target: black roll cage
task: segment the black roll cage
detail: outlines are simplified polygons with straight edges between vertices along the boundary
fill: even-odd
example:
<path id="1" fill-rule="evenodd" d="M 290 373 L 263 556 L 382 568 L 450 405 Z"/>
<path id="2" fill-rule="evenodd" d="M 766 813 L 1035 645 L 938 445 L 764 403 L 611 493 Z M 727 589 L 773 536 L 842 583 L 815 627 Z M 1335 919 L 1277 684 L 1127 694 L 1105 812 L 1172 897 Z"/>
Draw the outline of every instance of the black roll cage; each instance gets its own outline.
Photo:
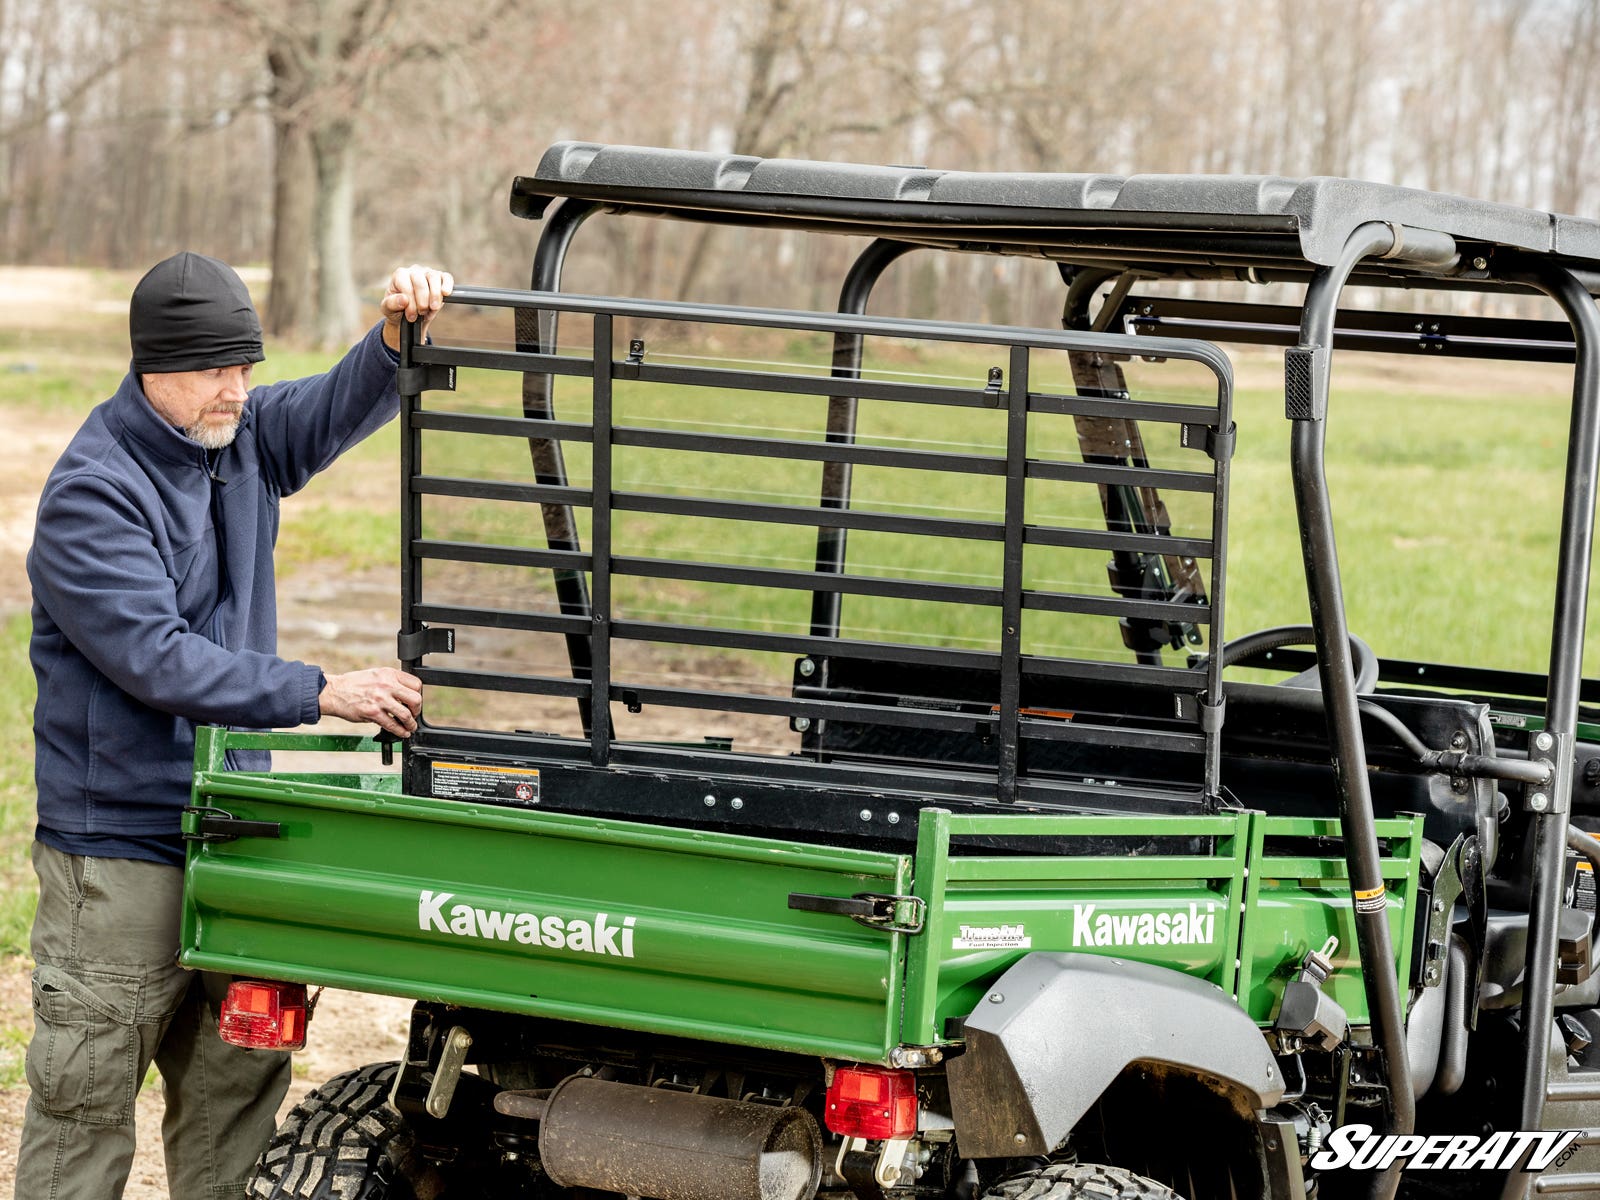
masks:
<path id="1" fill-rule="evenodd" d="M 833 332 L 835 378 L 858 379 L 863 326 L 854 325 L 886 267 L 916 248 L 1031 255 L 1057 262 L 1068 288 L 1066 327 L 1285 346 L 1285 397 L 1304 566 L 1363 962 L 1392 962 L 1381 876 L 1329 492 L 1323 468 L 1331 355 L 1342 349 L 1576 363 L 1548 678 L 1405 663 L 1406 678 L 1544 691 L 1544 733 L 1538 757 L 1549 764 L 1550 785 L 1527 793 L 1535 860 L 1523 1019 L 1523 1128 L 1539 1129 L 1548 1086 L 1546 1034 L 1553 1018 L 1557 933 L 1580 694 L 1600 695 L 1580 674 L 1600 448 L 1600 324 L 1592 297 L 1600 287 L 1600 223 L 1355 181 L 1184 176 L 990 175 L 810 163 L 563 142 L 548 150 L 536 174 L 513 182 L 511 213 L 545 222 L 531 272 L 538 312 L 525 295 L 466 289 L 459 301 L 518 306 L 517 350 L 555 369 L 556 314 L 583 306 L 558 294 L 565 255 L 579 226 L 598 211 L 869 237 L 842 286 L 838 318 L 816 327 Z M 545 524 L 563 617 L 583 619 L 610 611 L 608 594 L 589 595 L 581 566 L 609 556 L 608 459 L 595 447 L 593 547 L 582 555 L 571 513 L 561 502 L 566 475 L 558 440 L 529 439 Z M 1547 295 L 1561 307 L 1567 323 L 1337 310 L 1340 293 L 1349 285 Z M 1410 1132 L 1414 1113 L 1397 981 L 1391 972 L 1365 971 L 1375 1037 L 1386 1058 L 1395 1132 Z M 569 631 L 568 645 L 594 766 L 628 758 L 610 744 L 607 640 Z M 1212 280 L 1306 285 L 1302 306 L 1253 305 L 1142 296 L 1139 281 Z M 401 658 L 420 670 L 428 615 L 418 608 L 420 561 L 407 552 Z M 596 313 L 595 439 L 609 438 L 609 339 L 611 313 Z M 1001 675 L 1010 751 L 1002 750 L 1000 798 L 1016 798 L 1017 670 Z M 857 384 L 830 394 L 826 439 L 842 448 L 854 442 Z M 822 505 L 848 510 L 853 457 L 825 460 Z M 552 420 L 552 376 L 522 364 L 527 416 Z M 840 590 L 815 590 L 810 634 L 821 641 L 838 635 Z M 846 526 L 819 526 L 815 572 L 842 572 Z M 430 350 L 406 340 L 403 369 L 428 368 Z M 407 537 L 419 528 L 419 493 L 407 486 Z M 713 312 L 709 306 L 663 305 L 662 316 Z M 1110 281 L 1112 296 L 1093 314 L 1091 298 Z M 1392 1171 L 1374 1185 L 1376 1194 L 1393 1194 Z M 596 570 L 595 589 L 609 588 L 609 573 Z M 1221 723 L 1221 692 L 1207 696 Z M 1511 1173 L 1508 1195 L 1528 1178 Z M 1219 610 L 1222 572 L 1212 582 Z M 1015 613 L 1013 588 L 1002 603 Z"/>

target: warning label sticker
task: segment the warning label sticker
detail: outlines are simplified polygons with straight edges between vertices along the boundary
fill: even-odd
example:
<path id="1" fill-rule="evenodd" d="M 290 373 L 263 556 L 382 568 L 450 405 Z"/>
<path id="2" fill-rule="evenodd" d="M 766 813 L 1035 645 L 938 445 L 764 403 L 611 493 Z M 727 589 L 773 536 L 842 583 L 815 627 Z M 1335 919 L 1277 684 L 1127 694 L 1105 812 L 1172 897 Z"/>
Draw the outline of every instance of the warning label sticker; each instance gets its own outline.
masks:
<path id="1" fill-rule="evenodd" d="M 486 799 L 536 805 L 540 798 L 540 772 L 536 769 L 517 768 L 494 765 L 443 762 L 434 762 L 431 773 L 433 797 L 454 799 Z"/>

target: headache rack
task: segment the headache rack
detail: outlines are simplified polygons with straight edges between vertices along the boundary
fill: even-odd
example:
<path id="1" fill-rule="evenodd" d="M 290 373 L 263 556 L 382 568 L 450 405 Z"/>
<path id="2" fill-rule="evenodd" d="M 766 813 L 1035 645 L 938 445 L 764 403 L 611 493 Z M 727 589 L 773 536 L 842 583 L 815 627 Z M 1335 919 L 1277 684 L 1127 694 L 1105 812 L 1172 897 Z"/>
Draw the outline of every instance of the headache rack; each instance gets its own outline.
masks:
<path id="1" fill-rule="evenodd" d="M 427 346 L 406 337 L 401 356 L 404 574 L 400 659 L 437 694 L 444 689 L 572 701 L 579 723 L 563 732 L 547 700 L 510 729 L 426 720 L 406 751 L 406 791 L 677 820 L 755 822 L 717 778 L 805 796 L 801 803 L 762 806 L 764 825 L 910 839 L 916 828 L 860 796 L 899 794 L 904 809 L 925 802 L 1192 811 L 1219 806 L 1222 625 L 1231 396 L 1229 363 L 1213 346 L 1186 340 L 464 288 L 453 295 Z M 737 738 L 669 745 L 619 727 L 628 716 L 662 709 L 771 718 L 789 733 L 748 754 Z M 1133 354 L 1189 363 L 1201 383 L 1178 396 L 1130 397 L 1116 362 Z M 818 348 L 809 362 L 770 363 L 690 355 L 709 334 L 724 341 L 781 336 Z M 950 412 L 979 432 L 975 447 L 939 448 L 915 435 L 926 414 Z M 743 543 L 777 536 L 791 549 L 803 537 L 808 561 L 741 553 Z M 936 378 L 892 365 L 948 350 L 958 364 Z M 684 655 L 711 664 L 678 683 L 648 668 Z M 721 620 L 695 595 L 758 595 Z M 564 663 L 517 647 L 537 635 L 564 645 Z M 1171 760 L 1151 781 L 1126 772 L 1142 753 Z M 580 349 L 557 345 L 557 319 L 588 331 Z M 856 603 L 894 614 L 858 628 L 846 618 Z M 806 481 L 774 496 L 751 494 L 776 478 Z M 876 567 L 850 552 L 857 539 L 872 539 Z M 663 593 L 690 597 L 670 612 L 652 610 Z M 479 507 L 451 525 L 450 505 Z"/>
<path id="2" fill-rule="evenodd" d="M 1600 221 L 1346 179 L 957 172 L 559 142 L 511 189 L 511 213 L 542 222 L 529 293 L 460 293 L 455 299 L 514 311 L 513 347 L 406 346 L 403 659 L 429 682 L 429 719 L 405 750 L 406 791 L 757 832 L 782 828 L 798 840 L 909 841 L 921 807 L 1193 814 L 1230 802 L 1219 745 L 1228 451 L 1233 445 L 1227 361 L 1195 337 L 1282 345 L 1291 473 L 1332 774 L 1361 960 L 1381 964 L 1394 956 L 1386 915 L 1360 898 L 1383 892 L 1383 871 L 1324 460 L 1331 358 L 1342 349 L 1576 363 L 1548 677 L 1510 683 L 1554 770 L 1553 787 L 1524 790 L 1520 826 L 1531 866 L 1519 1123 L 1536 1130 L 1543 1120 L 1600 447 Z M 599 212 L 867 239 L 843 284 L 837 317 L 561 296 L 562 263 L 578 227 Z M 890 263 L 923 249 L 1037 257 L 1056 263 L 1066 288 L 1065 334 L 866 320 L 867 298 Z M 680 395 L 788 396 L 823 413 L 801 436 L 641 419 L 632 388 L 643 383 Z M 690 324 L 757 327 L 832 340 L 820 371 L 677 359 L 659 351 L 661 338 Z M 1566 323 L 1340 310 L 1345 285 L 1547 295 Z M 787 547 L 776 564 L 655 544 L 631 551 L 643 523 L 672 519 L 807 533 L 810 551 Z M 1362 980 L 1391 1098 L 1390 1131 L 1410 1132 L 1414 1114 L 1400 993 L 1387 971 L 1366 971 Z M 1001 433 L 942 446 L 898 444 L 861 423 L 869 411 L 946 411 L 955 404 L 995 418 Z M 938 385 L 863 368 L 863 344 L 947 338 L 988 353 Z M 623 456 L 643 453 L 762 463 L 781 484 L 730 491 L 717 471 L 663 489 L 629 483 Z M 710 721 L 778 720 L 789 740 L 749 754 L 739 734 L 695 745 L 624 726 L 672 705 Z M 1214 375 L 1214 393 L 1173 403 L 1127 393 L 1117 356 L 1189 359 Z M 521 373 L 521 398 L 509 412 L 451 412 L 433 401 L 457 366 Z M 875 472 L 1000 489 L 984 513 L 887 503 Z M 526 444 L 520 469 L 497 478 L 441 469 L 427 442 L 458 432 L 481 446 Z M 898 603 L 964 615 L 963 640 L 878 634 L 855 608 Z M 1166 281 L 1303 284 L 1296 309 L 1145 293 Z M 1385 661 L 1379 684 L 1503 693 L 1507 675 Z M 729 589 L 811 601 L 808 613 L 776 600 L 743 620 L 695 619 L 680 589 Z M 527 517 L 459 537 L 427 511 L 449 501 L 540 509 L 539 538 L 527 538 Z M 443 655 L 517 633 L 564 640 L 565 654 L 473 667 Z M 446 724 L 439 699 L 451 690 L 565 706 L 510 725 L 488 705 Z M 935 571 L 894 570 L 876 540 L 891 536 L 958 546 Z M 1037 568 L 1056 552 L 1109 556 L 1110 588 Z M 449 572 L 495 566 L 524 572 L 521 588 L 501 593 Z M 556 315 L 591 327 L 591 355 L 558 353 Z M 767 663 L 736 686 L 704 684 L 737 651 Z M 1047 486 L 1076 486 L 1099 504 L 1065 511 L 1036 504 Z M 681 679 L 647 678 L 631 652 L 652 645 Z M 555 384 L 572 376 L 591 387 L 590 404 L 574 416 Z M 1056 621 L 1100 621 L 1106 633 L 1036 638 Z M 1123 844 L 1090 853 L 1194 853 L 1205 847 Z M 1073 444 L 1053 454 L 1048 431 L 1070 418 Z M 796 503 L 793 469 L 812 469 L 812 498 Z M 1175 438 L 1204 465 L 1161 461 Z M 639 585 L 656 588 L 664 613 L 643 612 Z M 1063 383 L 1047 369 L 1058 354 L 1070 360 Z M 587 460 L 587 484 L 568 473 Z"/>

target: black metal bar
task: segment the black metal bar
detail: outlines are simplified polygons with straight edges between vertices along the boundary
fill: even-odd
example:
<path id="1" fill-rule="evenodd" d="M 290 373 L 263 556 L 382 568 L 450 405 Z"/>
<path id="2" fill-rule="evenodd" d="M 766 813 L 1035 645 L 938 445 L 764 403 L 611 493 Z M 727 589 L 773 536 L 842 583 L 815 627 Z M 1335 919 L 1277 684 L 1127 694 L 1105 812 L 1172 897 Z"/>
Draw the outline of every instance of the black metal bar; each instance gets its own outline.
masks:
<path id="1" fill-rule="evenodd" d="M 1230 371 L 1218 375 L 1218 429 L 1229 438 L 1229 445 L 1215 454 L 1215 489 L 1213 500 L 1209 601 L 1205 617 L 1195 619 L 1208 622 L 1209 652 L 1206 693 L 1203 702 L 1209 710 L 1209 718 L 1202 722 L 1208 734 L 1202 786 L 1208 800 L 1221 804 L 1221 737 L 1225 713 L 1224 704 L 1222 649 L 1226 645 L 1225 612 L 1228 495 L 1230 483 L 1233 394 L 1233 379 Z"/>
<path id="2" fill-rule="evenodd" d="M 592 568 L 593 556 L 581 552 L 543 550 L 483 543 L 467 543 L 422 539 L 411 542 L 411 553 L 419 558 L 499 565 L 546 567 L 584 571 Z"/>
<path id="3" fill-rule="evenodd" d="M 1040 526 L 1027 526 L 1023 534 L 1026 543 L 1069 548 L 1108 550 L 1125 549 L 1158 555 L 1179 555 L 1194 558 L 1210 558 L 1215 550 L 1210 538 L 1187 538 L 1164 535 L 1116 531 L 1082 530 Z"/>
<path id="4" fill-rule="evenodd" d="M 719 583 L 806 591 L 831 590 L 847 594 L 972 605 L 996 605 L 1000 603 L 998 588 L 977 585 L 935 583 L 919 580 L 848 574 L 820 576 L 814 571 L 754 567 L 738 565 L 645 558 L 613 558 L 613 574 L 637 577 Z"/>
<path id="5" fill-rule="evenodd" d="M 984 713 L 953 713 L 942 709 L 913 707 L 908 700 L 905 706 L 870 705 L 840 701 L 806 699 L 789 696 L 766 697 L 747 693 L 730 693 L 627 684 L 618 686 L 618 691 L 626 691 L 640 703 L 679 708 L 704 709 L 786 717 L 802 716 L 817 720 L 834 720 L 897 727 L 931 729 L 978 735 L 994 728 L 995 716 Z"/>
<path id="6" fill-rule="evenodd" d="M 591 690 L 589 682 L 563 678 L 506 675 L 498 673 L 456 669 L 449 670 L 421 667 L 415 672 L 424 684 L 469 689 L 477 689 L 574 698 L 587 703 Z"/>
<path id="7" fill-rule="evenodd" d="M 850 444 L 855 441 L 858 395 L 871 393 L 860 378 L 864 341 L 860 331 L 842 331 L 835 334 L 831 375 L 835 388 L 839 379 L 852 383 L 852 394 L 830 393 L 824 439 L 829 443 Z M 841 313 L 864 315 L 871 292 L 887 267 L 913 248 L 900 243 L 878 240 L 870 244 L 855 260 L 842 286 L 838 306 Z M 818 504 L 825 509 L 848 509 L 850 502 L 853 467 L 852 460 L 842 457 L 823 461 Z M 846 561 L 848 526 L 819 525 L 814 569 L 819 574 L 843 572 Z M 820 590 L 814 592 L 810 625 L 813 636 L 838 636 L 843 601 L 839 592 Z M 972 399 L 980 405 L 984 399 L 981 393 Z"/>
<path id="8" fill-rule="evenodd" d="M 1186 424 L 1207 423 L 1216 419 L 1216 409 L 1204 406 L 1157 402 L 1143 402 L 1120 398 L 1035 394 L 1028 399 L 1031 411 L 1078 416 L 1100 416 L 1131 420 Z"/>
<path id="9" fill-rule="evenodd" d="M 1021 688 L 1022 607 L 1028 416 L 1029 359 L 1026 347 L 1011 347 L 1009 355 L 1005 513 L 1002 566 L 999 690 L 999 731 L 997 789 L 1000 802 L 1015 803 L 1021 762 L 1018 731 Z"/>
<path id="10" fill-rule="evenodd" d="M 1145 728 L 1137 729 L 1123 728 L 1086 721 L 1043 720 L 1024 717 L 1020 724 L 1020 733 L 1025 738 L 1046 741 L 1066 741 L 1143 751 L 1202 754 L 1207 741 L 1202 735 Z"/>
<path id="11" fill-rule="evenodd" d="M 536 485 L 458 477 L 418 475 L 412 479 L 412 490 L 420 494 L 476 499 L 487 499 L 561 506 L 588 505 L 592 496 L 589 489 L 568 486 Z M 576 544 L 558 548 L 578 553 Z"/>
<path id="12" fill-rule="evenodd" d="M 723 324 L 830 334 L 842 333 L 997 346 L 1027 345 L 1038 350 L 1079 350 L 1129 354 L 1127 335 L 1004 326 L 984 327 L 980 333 L 971 325 L 942 321 L 901 319 L 721 305 L 614 298 L 542 291 L 533 294 L 517 290 L 461 286 L 447 299 L 447 303 L 590 314 L 604 311 L 617 317 L 705 324 Z M 1204 363 L 1215 371 L 1227 368 L 1227 357 L 1213 345 L 1197 339 L 1152 338 L 1140 341 L 1138 348 L 1143 355 Z M 1184 405 L 1152 405 L 1162 412 L 1183 410 Z M 1166 418 L 1188 421 L 1196 417 Z M 1191 409 L 1198 414 L 1208 409 Z"/>
<path id="13" fill-rule="evenodd" d="M 445 344 L 419 347 L 414 357 L 418 364 L 446 363 L 460 367 L 505 370 L 520 373 L 536 373 L 549 376 L 590 377 L 593 372 L 592 360 L 537 350 L 502 351 Z M 524 344 L 519 333 L 519 345 Z"/>
<path id="14" fill-rule="evenodd" d="M 1394 962 L 1385 889 L 1375 828 L 1324 459 L 1328 378 L 1327 362 L 1337 299 L 1355 262 L 1393 246 L 1395 231 L 1381 223 L 1368 223 L 1352 232 L 1338 266 L 1319 269 L 1307 291 L 1301 325 L 1298 359 L 1286 358 L 1286 394 L 1310 405 L 1291 425 L 1292 477 L 1325 712 L 1341 809 L 1341 821 L 1361 961 L 1372 966 L 1361 975 L 1393 1110 L 1393 1133 L 1410 1134 L 1416 1116 L 1397 981 L 1388 965 Z M 1376 1197 L 1392 1197 L 1399 1183 L 1399 1168 L 1373 1174 L 1372 1191 Z M 1305 378 L 1294 377 L 1294 369 L 1302 367 Z"/>
<path id="15" fill-rule="evenodd" d="M 1030 459 L 1025 470 L 1028 478 L 1065 482 L 1090 483 L 1112 487 L 1146 487 L 1206 493 L 1215 491 L 1215 477 L 1204 473 L 1134 466 L 1083 464 Z M 1217 419 L 1214 412 L 1209 420 Z"/>
<path id="16" fill-rule="evenodd" d="M 1543 809 L 1533 806 L 1533 878 L 1523 1004 L 1523 1067 L 1522 1128 L 1541 1129 L 1548 1081 L 1548 1048 L 1552 1028 L 1558 945 L 1558 924 L 1562 903 L 1573 750 L 1578 712 L 1600 454 L 1600 320 L 1593 300 L 1571 273 L 1549 267 L 1528 278 L 1557 302 L 1571 323 L 1575 347 L 1575 367 L 1560 542 L 1560 553 L 1551 647 L 1545 733 L 1551 736 L 1557 775 L 1551 787 L 1529 792 L 1546 797 Z"/>
<path id="17" fill-rule="evenodd" d="M 1382 311 L 1342 310 L 1336 314 L 1333 348 L 1373 352 L 1409 352 L 1514 361 L 1573 362 L 1574 346 L 1569 325 L 1562 322 Z M 1298 310 L 1288 306 L 1161 298 L 1136 298 L 1125 302 L 1119 315 L 1131 332 L 1142 334 L 1158 332 L 1245 344 L 1294 345 L 1298 337 Z"/>
<path id="18" fill-rule="evenodd" d="M 591 639 L 591 713 L 590 728 L 591 762 L 596 766 L 607 765 L 612 735 L 610 712 L 611 656 L 611 584 L 612 404 L 613 322 L 610 314 L 597 314 L 593 319 L 594 369 L 592 408 L 593 447 L 591 477 L 592 504 Z"/>
<path id="19" fill-rule="evenodd" d="M 1003 459 L 947 452 L 736 435 L 728 435 L 622 426 L 615 430 L 614 444 L 651 448 L 805 461 L 837 461 L 911 469 L 991 476 L 1003 475 Z"/>
<path id="20" fill-rule="evenodd" d="M 683 627 L 656 623 L 614 622 L 613 636 L 639 640 L 811 655 L 829 654 L 839 657 L 992 670 L 998 666 L 997 652 L 937 648 L 904 643 L 886 643 L 698 627 Z M 1023 675 L 1138 684 L 1191 691 L 1195 680 L 1193 672 L 1175 668 L 1160 668 L 1130 664 L 1057 659 L 1026 655 L 1022 657 Z"/>
<path id="21" fill-rule="evenodd" d="M 1207 622 L 1213 617 L 1214 605 L 1178 601 L 1140 600 L 1112 596 L 1107 597 L 1068 593 L 1050 593 L 1026 590 L 1022 595 L 1022 608 L 1031 610 L 1120 617 L 1179 623 Z"/>
<path id="22" fill-rule="evenodd" d="M 625 557 L 613 559 L 612 574 L 800 590 L 828 589 L 848 594 L 973 605 L 997 606 L 1002 603 L 1000 588 L 848 574 L 819 579 L 815 572 L 712 563 Z M 1020 601 L 1024 609 L 1093 615 L 1140 617 L 1155 620 L 1207 620 L 1210 606 L 1175 602 L 1126 600 L 1122 598 L 1023 590 Z M 518 565 L 548 565 L 539 562 Z"/>
<path id="23" fill-rule="evenodd" d="M 592 442 L 592 427 L 586 424 L 517 417 L 505 417 L 449 412 L 418 412 L 411 417 L 410 424 L 417 429 L 512 437 L 519 439 L 546 437 L 565 441 Z"/>
<path id="24" fill-rule="evenodd" d="M 477 627 L 575 635 L 588 632 L 588 619 L 574 615 L 531 612 L 457 605 L 423 604 L 414 605 L 413 612 L 419 620 L 429 620 Z"/>
<path id="25" fill-rule="evenodd" d="M 1000 523 L 847 510 L 833 510 L 802 506 L 739 501 L 725 501 L 647 493 L 626 492 L 614 495 L 613 504 L 615 510 L 769 523 L 871 530 L 881 532 L 919 533 L 928 536 L 994 541 L 1002 540 L 1002 527 Z"/>
<path id="26" fill-rule="evenodd" d="M 400 496 L 400 563 L 400 638 L 418 631 L 411 615 L 411 607 L 422 594 L 422 563 L 405 553 L 405 547 L 422 531 L 422 498 L 411 489 L 411 480 L 421 461 L 421 439 L 410 418 L 418 410 L 422 392 L 400 392 Z M 400 372 L 411 367 L 411 351 L 416 344 L 416 322 L 403 322 L 400 328 Z M 415 659 L 404 659 L 400 664 L 406 671 L 416 667 Z"/>
<path id="27" fill-rule="evenodd" d="M 832 401 L 842 399 L 835 394 L 842 379 L 850 380 L 853 396 L 841 398 L 851 400 L 863 399 L 983 409 L 994 407 L 994 398 L 977 385 L 967 387 L 899 382 L 888 380 L 865 380 L 845 375 L 828 377 L 710 367 L 695 367 L 648 363 L 637 366 L 637 377 L 640 382 L 768 393 L 826 396 Z M 835 426 L 836 415 L 830 410 L 828 430 L 843 432 L 843 425 Z M 859 334 L 841 333 L 836 338 L 861 340 Z"/>
<path id="28" fill-rule="evenodd" d="M 566 200 L 547 216 L 531 269 L 531 290 L 557 292 L 566 254 L 577 229 L 598 209 L 594 202 Z M 516 306 L 514 317 L 518 351 L 554 356 L 557 344 L 560 309 Z M 560 440 L 530 436 L 527 444 L 537 483 L 564 489 L 568 479 Z M 552 550 L 581 551 L 574 512 L 570 503 L 543 503 L 541 510 L 548 545 Z M 529 371 L 522 375 L 523 414 L 530 418 L 554 420 L 554 375 L 548 371 Z M 558 570 L 553 575 L 559 605 L 564 613 L 588 617 L 591 603 L 583 573 Z M 588 679 L 591 668 L 591 649 L 587 637 L 568 636 L 567 649 L 574 679 Z M 589 710 L 579 706 L 585 738 L 592 735 Z"/>
<path id="29" fill-rule="evenodd" d="M 421 639 L 412 637 L 419 631 L 420 621 L 412 613 L 422 594 L 422 561 L 406 553 L 406 548 L 422 529 L 421 496 L 412 490 L 409 482 L 420 470 L 421 457 L 420 432 L 411 423 L 411 419 L 420 408 L 420 392 L 401 392 L 400 503 L 401 524 L 400 619 L 397 641 L 401 646 L 411 641 L 421 645 Z M 409 378 L 415 349 L 417 328 L 414 322 L 401 322 L 400 339 L 399 379 Z M 416 658 L 401 658 L 401 668 L 414 674 L 421 661 L 421 654 Z M 403 743 L 402 756 L 409 752 L 409 746 Z"/>

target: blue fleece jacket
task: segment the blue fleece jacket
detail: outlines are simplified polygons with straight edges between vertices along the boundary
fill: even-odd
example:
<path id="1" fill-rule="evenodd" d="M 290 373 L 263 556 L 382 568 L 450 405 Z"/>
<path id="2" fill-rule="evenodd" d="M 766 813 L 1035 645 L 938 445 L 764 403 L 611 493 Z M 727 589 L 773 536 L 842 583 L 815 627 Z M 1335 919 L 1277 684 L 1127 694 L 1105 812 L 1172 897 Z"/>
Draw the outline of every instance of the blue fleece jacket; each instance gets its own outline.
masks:
<path id="1" fill-rule="evenodd" d="M 277 658 L 273 550 L 279 527 L 279 501 L 398 413 L 394 356 L 382 342 L 379 325 L 326 374 L 252 389 L 234 443 L 210 453 L 157 415 L 131 372 L 111 398 L 95 408 L 58 461 L 41 495 L 34 543 L 26 562 L 34 596 L 31 656 L 39 687 L 34 722 L 40 837 L 55 833 L 90 836 L 105 856 L 145 857 L 149 839 L 175 835 L 189 794 L 196 723 L 260 729 L 317 722 L 322 674 L 316 666 Z M 265 753 L 237 754 L 238 767 L 261 769 Z"/>

